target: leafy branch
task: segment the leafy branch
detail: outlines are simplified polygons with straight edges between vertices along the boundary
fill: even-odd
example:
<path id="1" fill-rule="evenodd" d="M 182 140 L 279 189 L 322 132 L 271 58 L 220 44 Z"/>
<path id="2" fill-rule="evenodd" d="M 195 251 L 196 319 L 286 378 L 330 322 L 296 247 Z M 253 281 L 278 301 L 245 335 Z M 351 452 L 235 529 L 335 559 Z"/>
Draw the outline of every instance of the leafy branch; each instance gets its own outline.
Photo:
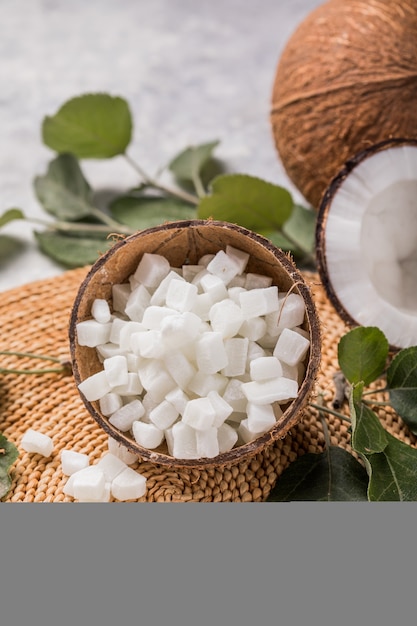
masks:
<path id="1" fill-rule="evenodd" d="M 340 340 L 338 346 L 338 359 L 341 370 L 347 382 L 349 417 L 325 405 L 320 397 L 320 402 L 311 404 L 318 412 L 323 424 L 323 416 L 329 414 L 350 421 L 352 453 L 340 447 L 331 445 L 325 433 L 325 451 L 318 454 L 309 453 L 301 456 L 284 471 L 269 497 L 268 501 L 311 500 L 334 501 L 338 500 L 361 501 L 417 501 L 417 448 L 396 438 L 385 429 L 378 416 L 371 407 L 380 405 L 380 401 L 368 399 L 371 394 L 387 393 L 389 397 L 382 404 L 393 408 L 398 418 L 403 420 L 412 434 L 417 435 L 417 346 L 403 349 L 390 358 L 388 341 L 382 331 L 374 327 L 358 327 L 345 334 Z M 366 386 L 372 385 L 376 382 L 385 381 L 385 386 L 366 390 Z"/>
<path id="2" fill-rule="evenodd" d="M 44 117 L 41 132 L 43 143 L 55 153 L 44 174 L 35 177 L 33 183 L 36 198 L 49 216 L 46 220 L 32 218 L 19 208 L 8 208 L 0 217 L 0 227 L 14 220 L 25 220 L 43 228 L 33 232 L 41 251 L 65 267 L 77 267 L 94 263 L 97 257 L 113 245 L 115 236 L 127 236 L 140 230 L 170 221 L 211 218 L 236 223 L 271 238 L 274 244 L 291 253 L 300 264 L 315 266 L 314 250 L 315 212 L 295 204 L 290 193 L 282 187 L 246 174 L 225 174 L 213 154 L 219 144 L 218 140 L 187 147 L 176 155 L 155 175 L 149 174 L 143 166 L 135 161 L 128 151 L 133 135 L 133 121 L 128 103 L 122 98 L 103 93 L 78 95 L 64 103 L 54 115 Z M 105 206 L 97 206 L 94 193 L 82 169 L 82 161 L 86 159 L 110 159 L 120 155 L 138 176 L 138 185 L 111 199 Z M 171 186 L 161 180 L 162 174 L 168 174 L 173 181 Z"/>

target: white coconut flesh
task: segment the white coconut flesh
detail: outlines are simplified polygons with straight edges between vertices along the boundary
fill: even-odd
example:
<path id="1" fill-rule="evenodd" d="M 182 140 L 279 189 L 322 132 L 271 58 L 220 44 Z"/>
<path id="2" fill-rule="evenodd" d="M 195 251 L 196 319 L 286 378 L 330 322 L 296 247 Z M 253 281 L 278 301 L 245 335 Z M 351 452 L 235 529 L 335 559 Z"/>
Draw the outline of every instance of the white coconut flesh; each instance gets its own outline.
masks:
<path id="1" fill-rule="evenodd" d="M 356 165 L 338 187 L 328 209 L 325 228 L 324 249 L 327 277 L 339 302 L 354 321 L 363 326 L 377 326 L 384 332 L 391 346 L 401 348 L 417 344 L 417 146 L 399 145 L 372 153 Z"/>

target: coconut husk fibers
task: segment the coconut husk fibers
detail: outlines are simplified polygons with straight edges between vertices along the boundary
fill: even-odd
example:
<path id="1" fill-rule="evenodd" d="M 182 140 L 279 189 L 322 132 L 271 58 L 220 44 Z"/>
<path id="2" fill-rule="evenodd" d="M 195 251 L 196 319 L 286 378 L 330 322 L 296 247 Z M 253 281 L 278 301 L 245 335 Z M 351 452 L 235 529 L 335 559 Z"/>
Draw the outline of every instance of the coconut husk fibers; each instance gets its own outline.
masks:
<path id="1" fill-rule="evenodd" d="M 4 499 L 5 503 L 41 502 L 46 503 L 73 503 L 73 499 L 63 492 L 67 478 L 62 472 L 60 453 L 65 448 L 88 454 L 93 465 L 107 452 L 107 435 L 86 410 L 70 374 L 17 375 L 11 373 L 0 375 L 0 431 L 19 448 L 19 457 L 11 468 L 12 486 Z M 283 439 L 277 441 L 252 458 L 221 468 L 175 470 L 148 462 L 138 463 L 132 466 L 147 477 L 147 492 L 138 502 L 265 502 L 284 470 L 300 456 L 308 452 L 318 453 L 324 450 L 324 438 L 321 422 L 315 410 L 308 407 L 299 423 L 295 425 Z M 2 335 L 1 350 L 28 351 L 55 356 L 65 361 L 69 359 L 68 338 L 69 319 L 75 296 L 89 268 L 81 268 L 69 271 L 58 277 L 37 281 L 2 293 L 1 305 Z M 321 390 L 325 403 L 330 406 L 334 395 L 333 375 L 337 370 L 337 343 L 347 329 L 326 298 L 317 274 L 303 274 L 312 290 L 322 326 L 322 360 L 315 391 Z M 20 446 L 21 438 L 28 428 L 33 428 L 52 437 L 54 449 L 50 458 L 25 452 Z M 417 446 L 417 439 L 390 408 L 379 408 L 378 415 L 389 432 L 406 443 Z M 332 444 L 351 451 L 348 423 L 328 414 L 326 419 Z M 1 356 L 1 367 L 47 367 L 47 363 L 27 358 L 21 359 L 11 356 Z"/>
<path id="2" fill-rule="evenodd" d="M 330 0 L 311 12 L 300 24 L 288 41 L 279 60 L 273 84 L 270 120 L 276 149 L 288 176 L 313 207 L 317 209 L 326 187 L 348 159 L 374 143 L 393 137 L 411 138 L 417 135 L 417 109 L 415 105 L 417 97 L 417 3 L 413 0 Z"/>

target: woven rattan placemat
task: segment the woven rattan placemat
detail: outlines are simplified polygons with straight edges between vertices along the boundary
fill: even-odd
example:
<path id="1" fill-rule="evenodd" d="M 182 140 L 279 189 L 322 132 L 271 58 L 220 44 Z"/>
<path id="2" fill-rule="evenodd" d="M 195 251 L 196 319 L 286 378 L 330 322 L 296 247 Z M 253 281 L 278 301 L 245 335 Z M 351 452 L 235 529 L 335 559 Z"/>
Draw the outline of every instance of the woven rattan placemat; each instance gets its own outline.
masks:
<path id="1" fill-rule="evenodd" d="M 79 396 L 72 376 L 53 373 L 38 375 L 8 374 L 0 374 L 0 431 L 19 448 L 19 456 L 12 468 L 12 487 L 3 502 L 74 502 L 63 491 L 67 478 L 62 472 L 60 454 L 64 448 L 88 454 L 92 465 L 108 451 L 107 436 L 88 414 Z M 223 469 L 173 471 L 165 467 L 143 462 L 132 466 L 147 477 L 147 493 L 137 501 L 161 502 L 261 502 L 265 500 L 284 469 L 300 455 L 306 452 L 319 452 L 323 450 L 324 439 L 320 420 L 314 409 L 307 409 L 302 420 L 286 437 L 247 461 Z M 69 360 L 68 331 L 69 315 L 75 296 L 88 268 L 82 268 L 69 271 L 56 278 L 38 281 L 2 293 L 0 307 L 1 333 L 0 350 L 27 352 L 49 355 Z M 322 363 L 316 386 L 330 402 L 334 395 L 333 375 L 337 369 L 337 346 L 339 339 L 347 329 L 326 298 L 317 275 L 308 273 L 305 277 L 312 290 L 322 325 Z M 21 437 L 29 427 L 53 437 L 54 450 L 50 458 L 25 452 L 20 446 Z M 379 415 L 390 432 L 405 442 L 415 444 L 417 440 L 392 412 L 380 410 Z M 327 422 L 332 444 L 348 449 L 350 437 L 346 423 L 336 417 L 328 416 Z M 47 362 L 1 355 L 1 367 L 47 367 Z"/>

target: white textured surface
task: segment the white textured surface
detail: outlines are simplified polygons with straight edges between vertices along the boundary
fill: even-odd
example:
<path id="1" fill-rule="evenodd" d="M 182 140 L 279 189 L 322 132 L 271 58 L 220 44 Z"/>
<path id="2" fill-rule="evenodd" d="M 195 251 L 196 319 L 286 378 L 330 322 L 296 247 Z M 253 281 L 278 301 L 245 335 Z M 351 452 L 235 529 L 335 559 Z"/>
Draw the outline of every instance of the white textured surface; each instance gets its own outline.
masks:
<path id="1" fill-rule="evenodd" d="M 15 205 L 32 217 L 49 219 L 34 197 L 32 182 L 35 175 L 42 174 L 53 155 L 41 142 L 40 130 L 43 117 L 52 114 L 69 98 L 88 92 L 103 91 L 123 97 L 129 102 L 135 126 L 133 140 L 128 152 L 152 174 L 186 145 L 218 139 L 222 141 L 215 154 L 232 171 L 252 174 L 285 186 L 300 200 L 297 191 L 291 186 L 276 155 L 269 124 L 270 96 L 277 62 L 285 42 L 301 20 L 322 1 L 318 0 L 191 0 L 70 0 L 16 0 L 12 2 L 0 0 L 1 37 L 0 42 L 0 184 L 1 212 Z M 39 279 L 58 275 L 66 270 L 40 253 L 33 237 L 34 224 L 14 222 L 0 230 L 0 291 Z M 83 161 L 83 168 L 94 189 L 117 188 L 123 190 L 137 182 L 136 176 L 122 158 L 109 161 Z"/>

